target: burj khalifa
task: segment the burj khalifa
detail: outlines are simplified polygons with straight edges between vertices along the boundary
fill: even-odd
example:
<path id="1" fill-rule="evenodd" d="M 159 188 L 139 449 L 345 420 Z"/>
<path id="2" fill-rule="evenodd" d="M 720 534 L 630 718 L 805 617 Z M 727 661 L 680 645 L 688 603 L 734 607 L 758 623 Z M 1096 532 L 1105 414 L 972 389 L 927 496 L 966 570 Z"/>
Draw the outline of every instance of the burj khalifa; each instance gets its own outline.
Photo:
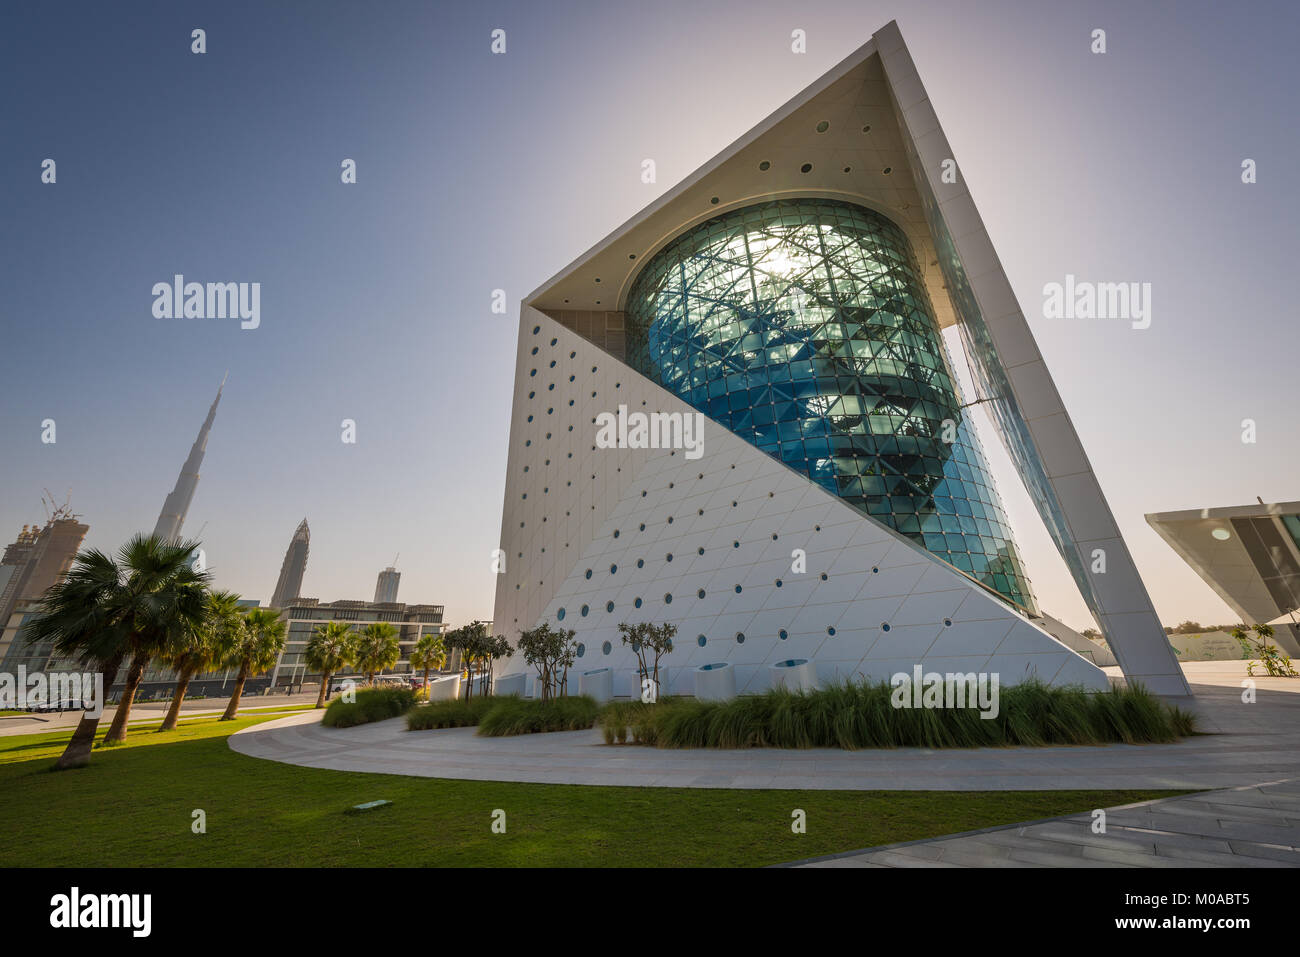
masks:
<path id="1" fill-rule="evenodd" d="M 208 436 L 214 420 L 226 379 L 224 377 L 221 385 L 181 471 L 174 488 L 165 500 L 154 530 L 154 535 L 164 540 L 173 541 L 179 540 L 182 527 L 200 477 L 200 469 L 205 452 Z"/>

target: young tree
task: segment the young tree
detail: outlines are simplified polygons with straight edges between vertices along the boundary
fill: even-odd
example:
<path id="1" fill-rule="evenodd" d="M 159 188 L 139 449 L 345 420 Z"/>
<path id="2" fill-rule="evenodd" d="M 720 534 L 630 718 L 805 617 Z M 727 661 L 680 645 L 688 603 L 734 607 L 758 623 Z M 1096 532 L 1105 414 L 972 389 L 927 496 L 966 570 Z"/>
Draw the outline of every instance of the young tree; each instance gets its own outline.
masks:
<path id="1" fill-rule="evenodd" d="M 654 696 L 652 700 L 657 700 L 660 686 L 659 665 L 661 657 L 673 651 L 673 639 L 677 632 L 677 627 L 669 622 L 658 626 L 648 623 L 639 623 L 630 625 L 625 622 L 618 625 L 622 643 L 631 647 L 637 657 L 639 665 L 638 671 L 643 690 L 647 690 L 647 678 L 653 682 L 648 688 Z"/>
<path id="2" fill-rule="evenodd" d="M 517 645 L 526 662 L 537 670 L 542 693 L 542 701 L 550 700 L 559 695 L 567 693 L 567 671 L 576 661 L 575 631 L 551 628 L 547 621 L 536 628 L 522 632 Z"/>
<path id="3" fill-rule="evenodd" d="M 375 676 L 384 670 L 393 666 L 400 659 L 400 647 L 397 628 L 389 622 L 373 622 L 361 630 L 357 643 L 357 666 L 366 677 L 367 685 L 373 685 Z"/>
<path id="4" fill-rule="evenodd" d="M 460 650 L 467 669 L 466 700 L 472 697 L 474 672 L 476 665 L 479 670 L 480 692 L 485 695 L 491 693 L 491 664 L 495 659 L 512 656 L 513 650 L 504 637 L 495 637 L 489 634 L 487 623 L 476 620 L 449 633 L 446 639 L 448 647 Z"/>
<path id="5" fill-rule="evenodd" d="M 443 636 L 435 632 L 426 632 L 418 639 L 410 657 L 412 668 L 419 668 L 423 670 L 424 689 L 427 697 L 429 689 L 429 674 L 431 670 L 436 669 L 440 670 L 446 666 L 448 657 L 446 645 Z"/>
<path id="6" fill-rule="evenodd" d="M 195 675 L 209 670 L 227 655 L 235 641 L 242 621 L 239 604 L 240 596 L 230 591 L 217 590 L 208 592 L 204 620 L 198 629 L 185 632 L 163 649 L 159 657 L 177 672 L 177 683 L 170 708 L 158 732 L 175 730 L 189 683 Z"/>
<path id="7" fill-rule="evenodd" d="M 227 708 L 220 720 L 233 720 L 236 716 L 247 678 L 264 672 L 274 666 L 284 648 L 287 625 L 279 616 L 279 611 L 267 608 L 253 608 L 244 615 L 241 625 L 226 657 L 225 665 L 239 668 L 235 685 Z"/>
<path id="8" fill-rule="evenodd" d="M 51 643 L 56 656 L 71 658 L 103 674 L 105 690 L 112 686 L 125 659 L 161 646 L 169 637 L 202 620 L 208 576 L 191 568 L 191 558 L 198 542 L 168 543 L 153 536 L 137 535 L 120 548 L 116 558 L 94 548 L 76 555 L 67 576 L 44 595 L 38 615 L 24 630 L 29 643 Z M 100 719 L 84 713 L 56 768 L 82 767 L 89 759 Z M 141 664 L 120 703 L 105 743 L 124 739 L 131 705 L 144 668 Z"/>
<path id="9" fill-rule="evenodd" d="M 305 650 L 305 660 L 308 667 L 321 673 L 321 685 L 316 707 L 323 708 L 328 697 L 329 682 L 335 673 L 355 663 L 357 650 L 357 633 L 351 625 L 340 621 L 330 621 L 319 626 L 308 640 Z"/>

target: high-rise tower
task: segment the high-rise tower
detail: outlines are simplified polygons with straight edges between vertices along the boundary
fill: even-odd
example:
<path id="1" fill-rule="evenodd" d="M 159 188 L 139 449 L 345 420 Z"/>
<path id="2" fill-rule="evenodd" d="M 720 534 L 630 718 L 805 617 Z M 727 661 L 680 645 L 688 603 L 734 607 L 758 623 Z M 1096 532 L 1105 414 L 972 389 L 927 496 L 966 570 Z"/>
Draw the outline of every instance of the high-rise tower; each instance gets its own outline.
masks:
<path id="1" fill-rule="evenodd" d="M 172 492 L 167 496 L 155 527 L 154 535 L 165 540 L 179 540 L 182 527 L 200 477 L 199 472 L 205 452 L 208 435 L 212 426 L 225 382 L 224 378 L 198 435 L 182 468 Z"/>
<path id="2" fill-rule="evenodd" d="M 308 557 L 310 536 L 307 520 L 304 518 L 297 527 L 285 555 L 277 584 L 271 600 L 271 607 L 279 609 L 286 608 L 292 599 L 299 597 Z"/>
<path id="3" fill-rule="evenodd" d="M 0 563 L 0 668 L 12 672 L 20 660 L 34 670 L 45 667 L 51 650 L 48 646 L 34 649 L 15 639 L 23 623 L 37 611 L 36 604 L 50 588 L 62 581 L 71 565 L 89 528 L 65 505 L 53 509 L 43 528 L 25 526 L 15 542 L 5 547 Z"/>
<path id="4" fill-rule="evenodd" d="M 390 566 L 379 572 L 374 598 L 374 603 L 396 603 L 401 573 L 396 570 L 394 566 Z"/>

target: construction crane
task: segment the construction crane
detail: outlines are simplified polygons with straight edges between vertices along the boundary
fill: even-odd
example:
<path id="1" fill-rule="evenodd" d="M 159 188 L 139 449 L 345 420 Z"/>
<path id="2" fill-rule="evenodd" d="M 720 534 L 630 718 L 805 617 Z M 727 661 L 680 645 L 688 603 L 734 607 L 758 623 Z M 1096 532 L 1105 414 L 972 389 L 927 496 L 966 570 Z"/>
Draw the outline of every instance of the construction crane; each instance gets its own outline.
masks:
<path id="1" fill-rule="evenodd" d="M 74 520 L 81 517 L 71 512 L 70 505 L 71 488 L 69 488 L 64 504 L 60 506 L 55 504 L 55 498 L 48 488 L 44 488 L 42 498 L 42 503 L 47 515 L 47 524 L 61 520 Z"/>

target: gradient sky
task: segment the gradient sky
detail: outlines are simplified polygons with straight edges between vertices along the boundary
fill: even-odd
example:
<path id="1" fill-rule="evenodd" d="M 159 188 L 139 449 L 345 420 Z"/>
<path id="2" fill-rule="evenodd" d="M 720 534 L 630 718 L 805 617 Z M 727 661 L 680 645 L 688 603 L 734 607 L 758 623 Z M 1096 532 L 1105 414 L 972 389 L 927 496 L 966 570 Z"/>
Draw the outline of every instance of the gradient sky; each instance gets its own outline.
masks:
<path id="1" fill-rule="evenodd" d="M 303 593 L 323 599 L 371 598 L 377 572 L 400 552 L 401 601 L 444 603 L 449 622 L 491 617 L 495 583 L 489 564 L 500 526 L 519 300 L 851 52 L 890 19 L 897 19 L 972 194 L 1163 620 L 1233 621 L 1232 613 L 1143 521 L 1144 512 L 1300 499 L 1293 280 L 1298 241 L 1296 4 L 759 1 L 313 3 L 54 3 L 7 5 L 0 15 L 0 324 L 0 538 L 10 542 L 23 523 L 43 520 L 41 489 L 65 496 L 91 527 L 86 544 L 111 549 L 137 530 L 150 530 L 225 371 L 231 372 L 185 532 L 199 532 L 218 584 L 267 601 L 295 525 L 306 515 L 313 534 Z M 1080 628 L 1093 623 L 993 432 L 980 432 L 1042 607 Z M 235 321 L 155 320 L 151 287 L 178 272 L 190 280 L 262 282 L 262 327 L 245 332 Z M 1153 325 L 1041 319 L 1042 287 L 1069 274 L 1096 281 L 1151 282 Z M 358 161 L 358 184 L 339 183 L 342 159 Z M 491 290 L 508 292 L 508 315 L 490 314 Z M 1092 29 L 1106 29 L 1109 53 L 1089 53 Z M 489 33 L 507 29 L 508 53 L 492 56 Z M 357 445 L 340 443 L 341 419 L 357 420 Z M 207 54 L 190 54 L 192 28 L 207 30 Z M 1259 183 L 1241 184 L 1240 162 L 1257 160 Z M 807 30 L 808 53 L 789 52 L 792 29 Z M 658 184 L 640 183 L 640 162 L 656 159 Z M 44 158 L 57 160 L 57 185 L 39 182 Z M 1242 419 L 1257 420 L 1258 443 L 1241 443 Z M 57 420 L 57 444 L 40 443 L 44 418 Z"/>

